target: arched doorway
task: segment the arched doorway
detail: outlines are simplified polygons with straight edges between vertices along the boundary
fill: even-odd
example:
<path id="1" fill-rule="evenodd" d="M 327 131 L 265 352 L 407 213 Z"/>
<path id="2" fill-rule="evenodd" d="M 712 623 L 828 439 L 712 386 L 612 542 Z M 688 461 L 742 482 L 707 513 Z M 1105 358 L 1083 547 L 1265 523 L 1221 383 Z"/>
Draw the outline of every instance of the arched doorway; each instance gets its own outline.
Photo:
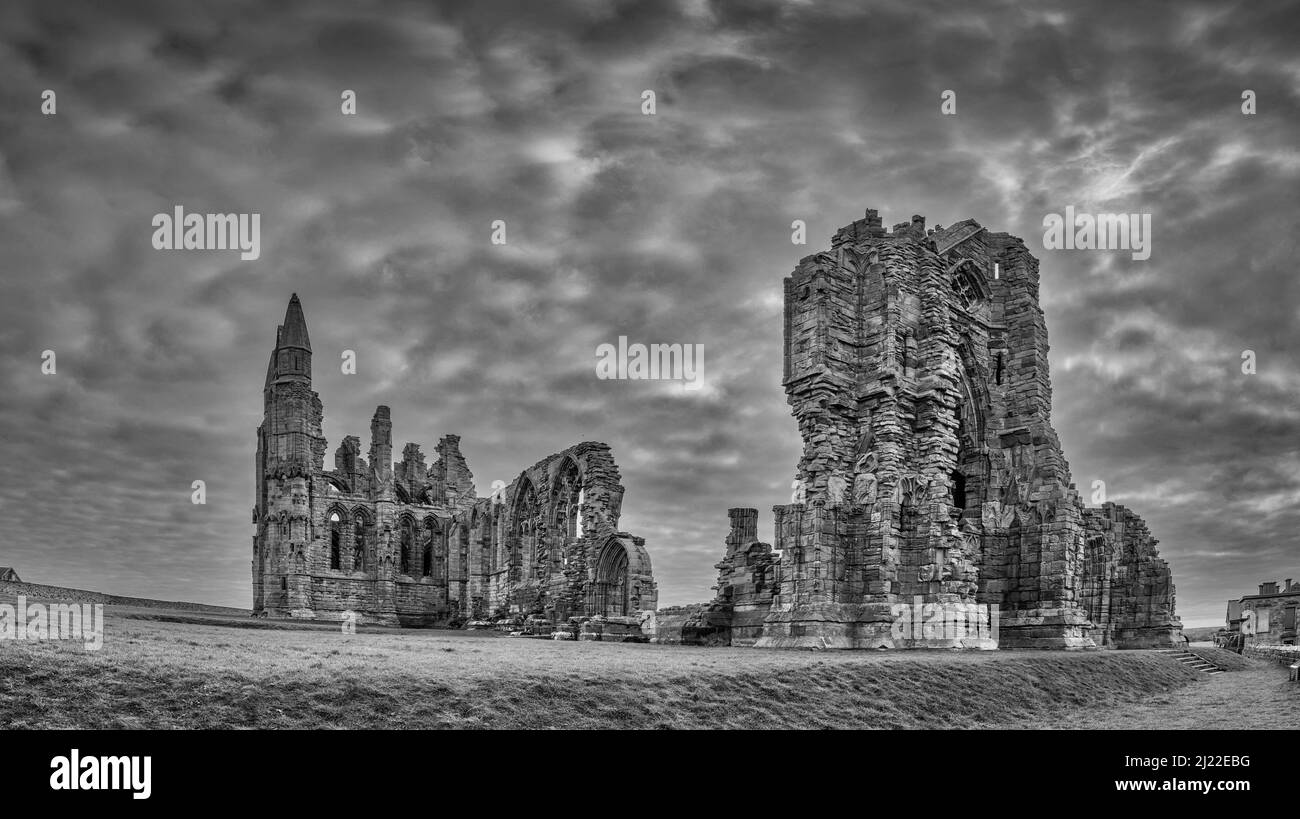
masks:
<path id="1" fill-rule="evenodd" d="M 594 614 L 607 616 L 626 616 L 630 613 L 628 574 L 629 560 L 627 550 L 619 539 L 611 539 L 601 551 L 596 568 L 596 577 L 594 585 Z"/>

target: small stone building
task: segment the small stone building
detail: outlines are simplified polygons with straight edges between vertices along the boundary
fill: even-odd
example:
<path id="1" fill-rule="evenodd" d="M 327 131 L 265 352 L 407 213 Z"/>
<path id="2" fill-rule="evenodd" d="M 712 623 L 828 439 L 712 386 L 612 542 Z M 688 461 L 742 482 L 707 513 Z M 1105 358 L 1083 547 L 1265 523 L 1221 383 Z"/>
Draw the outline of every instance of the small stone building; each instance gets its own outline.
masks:
<path id="1" fill-rule="evenodd" d="M 1297 641 L 1297 611 L 1300 607 L 1300 583 L 1295 583 L 1288 577 L 1282 587 L 1275 581 L 1260 583 L 1257 594 L 1229 601 L 1226 619 L 1226 631 L 1242 635 L 1244 645 L 1261 644 L 1283 644 L 1294 645 Z"/>
<path id="2" fill-rule="evenodd" d="M 22 582 L 20 578 L 14 569 L 10 567 L 0 567 L 0 582 Z"/>
<path id="3" fill-rule="evenodd" d="M 371 421 L 369 452 L 363 457 L 359 437 L 346 435 L 334 454 L 334 469 L 324 468 L 327 445 L 322 433 L 323 404 L 311 384 L 311 340 L 297 294 L 290 301 L 266 371 L 263 421 L 257 433 L 252 574 L 254 614 L 262 616 L 334 620 L 356 617 L 356 622 L 408 626 L 448 626 L 475 620 L 508 620 L 538 631 L 558 630 L 609 639 L 639 636 L 639 622 L 656 609 L 657 591 L 644 539 L 618 530 L 624 489 L 609 446 L 598 442 L 580 443 L 532 464 L 491 497 L 479 498 L 457 435 L 445 435 L 435 448 L 436 459 L 429 465 L 418 443 L 406 443 L 394 464 L 390 409 L 379 405 Z"/>

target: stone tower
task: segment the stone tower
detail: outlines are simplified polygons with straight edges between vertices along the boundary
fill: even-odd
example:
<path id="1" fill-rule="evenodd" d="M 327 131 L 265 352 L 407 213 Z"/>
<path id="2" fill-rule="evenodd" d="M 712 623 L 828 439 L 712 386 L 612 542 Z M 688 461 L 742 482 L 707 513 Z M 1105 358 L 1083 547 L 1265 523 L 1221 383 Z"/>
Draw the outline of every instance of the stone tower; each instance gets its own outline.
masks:
<path id="1" fill-rule="evenodd" d="M 763 543 L 733 555 L 732 540 L 751 541 L 753 536 L 736 533 L 736 511 L 710 622 L 730 611 L 733 644 L 779 647 L 1134 647 L 1172 644 L 1178 633 L 1170 574 L 1142 520 L 1120 505 L 1085 511 L 1050 421 L 1051 397 L 1046 326 L 1039 302 L 1038 263 L 1018 237 L 987 231 L 972 220 L 927 231 L 920 215 L 887 231 L 873 209 L 864 218 L 839 230 L 827 251 L 805 257 L 784 283 L 784 386 L 804 443 L 791 504 L 775 507 L 778 563 L 771 583 L 740 582 L 768 564 Z M 989 630 L 899 628 L 899 618 L 980 611 Z"/>
<path id="2" fill-rule="evenodd" d="M 256 484 L 257 502 L 253 517 L 259 531 L 254 540 L 253 581 L 255 610 L 287 616 L 292 612 L 310 609 L 310 572 L 308 546 L 312 536 L 310 495 L 314 477 L 322 472 L 326 444 L 321 429 L 323 406 L 311 383 L 311 346 L 302 307 L 296 294 L 291 295 L 283 323 L 277 328 L 276 341 L 268 366 L 264 388 L 264 420 L 258 429 Z"/>

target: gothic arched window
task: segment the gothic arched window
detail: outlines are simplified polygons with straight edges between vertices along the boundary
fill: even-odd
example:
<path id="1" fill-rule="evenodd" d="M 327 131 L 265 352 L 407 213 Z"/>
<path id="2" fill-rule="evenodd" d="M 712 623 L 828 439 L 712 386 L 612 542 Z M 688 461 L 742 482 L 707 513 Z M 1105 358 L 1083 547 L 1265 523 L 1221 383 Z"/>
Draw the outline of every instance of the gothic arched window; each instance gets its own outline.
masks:
<path id="1" fill-rule="evenodd" d="M 429 577 L 434 576 L 434 557 L 435 543 L 439 535 L 436 522 L 431 518 L 427 518 L 425 522 L 425 536 L 422 553 L 422 576 Z"/>
<path id="2" fill-rule="evenodd" d="M 329 517 L 330 525 L 330 568 L 333 570 L 339 570 L 341 566 L 341 556 L 342 520 L 338 512 L 336 511 L 331 513 Z"/>
<path id="3" fill-rule="evenodd" d="M 579 490 L 575 507 L 572 513 L 572 517 L 573 521 L 571 527 L 574 538 L 583 538 L 583 524 L 581 511 L 585 503 L 585 487 Z"/>
<path id="4" fill-rule="evenodd" d="M 968 259 L 963 259 L 952 266 L 949 270 L 949 279 L 954 294 L 961 307 L 965 310 L 970 311 L 980 302 L 988 297 L 987 286 L 981 281 L 982 277 L 974 263 Z"/>
<path id="5" fill-rule="evenodd" d="M 517 483 L 512 511 L 508 525 L 507 558 L 514 580 L 516 572 L 523 562 L 523 556 L 535 549 L 538 539 L 537 519 L 539 512 L 535 491 L 531 482 L 525 477 Z"/>
<path id="6" fill-rule="evenodd" d="M 582 476 L 578 463 L 571 457 L 566 457 L 554 478 L 551 493 L 551 503 L 553 511 L 553 525 L 549 532 L 551 544 L 539 539 L 535 546 L 535 564 L 542 577 L 549 573 L 549 564 L 553 556 L 552 549 L 558 550 L 557 556 L 562 567 L 567 565 L 576 542 L 581 536 L 581 515 L 584 496 L 584 488 Z"/>
<path id="7" fill-rule="evenodd" d="M 365 571 L 365 528 L 366 520 L 363 514 L 358 512 L 355 518 L 354 526 L 353 545 L 353 565 L 352 567 L 354 571 Z"/>
<path id="8" fill-rule="evenodd" d="M 400 540 L 400 573 L 410 575 L 411 563 L 411 558 L 414 536 L 414 522 L 406 519 L 401 527 Z"/>

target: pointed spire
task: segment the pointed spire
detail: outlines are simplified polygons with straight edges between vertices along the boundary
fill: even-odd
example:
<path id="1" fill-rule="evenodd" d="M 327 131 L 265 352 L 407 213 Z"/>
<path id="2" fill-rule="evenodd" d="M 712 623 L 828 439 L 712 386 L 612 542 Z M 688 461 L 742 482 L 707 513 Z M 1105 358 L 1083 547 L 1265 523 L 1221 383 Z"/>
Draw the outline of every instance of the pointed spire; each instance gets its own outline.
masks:
<path id="1" fill-rule="evenodd" d="M 290 299 L 283 324 L 277 328 L 276 343 L 268 369 L 267 382 L 268 386 L 285 381 L 302 381 L 310 384 L 312 351 L 301 305 L 295 292 Z"/>
<path id="2" fill-rule="evenodd" d="M 295 292 L 291 297 L 287 308 L 283 325 L 283 332 L 277 342 L 277 348 L 292 347 L 299 348 L 310 352 L 311 348 L 305 319 L 298 296 Z"/>

